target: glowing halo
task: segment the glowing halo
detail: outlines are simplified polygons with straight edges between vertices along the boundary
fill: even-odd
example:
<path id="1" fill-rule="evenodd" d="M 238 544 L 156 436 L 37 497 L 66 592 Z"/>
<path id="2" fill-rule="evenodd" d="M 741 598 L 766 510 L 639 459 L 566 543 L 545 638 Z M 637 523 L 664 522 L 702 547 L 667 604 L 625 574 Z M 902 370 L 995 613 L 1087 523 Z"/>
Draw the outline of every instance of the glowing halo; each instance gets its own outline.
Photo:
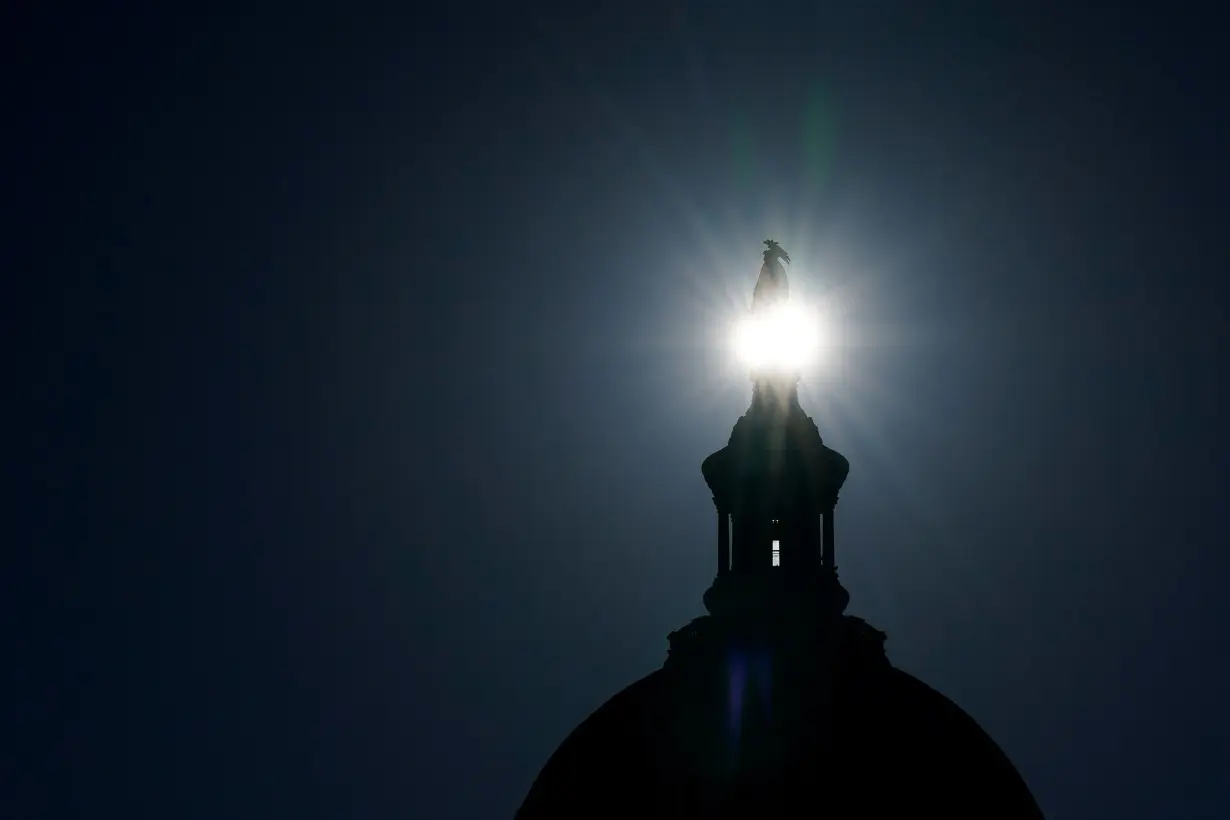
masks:
<path id="1" fill-rule="evenodd" d="M 821 347 L 822 338 L 819 318 L 814 312 L 792 303 L 785 303 L 748 315 L 736 324 L 733 335 L 734 352 L 741 364 L 756 370 L 776 369 L 787 370 L 800 370 L 813 363 Z"/>

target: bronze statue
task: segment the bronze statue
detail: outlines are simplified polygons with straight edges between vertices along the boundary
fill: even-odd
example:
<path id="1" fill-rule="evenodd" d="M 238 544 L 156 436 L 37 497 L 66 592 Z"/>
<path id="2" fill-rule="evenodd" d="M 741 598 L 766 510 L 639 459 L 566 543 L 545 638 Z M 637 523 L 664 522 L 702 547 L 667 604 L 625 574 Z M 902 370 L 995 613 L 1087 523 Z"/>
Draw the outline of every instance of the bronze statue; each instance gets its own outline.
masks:
<path id="1" fill-rule="evenodd" d="M 752 307 L 753 311 L 786 301 L 789 297 L 789 285 L 785 271 L 780 260 L 790 263 L 790 256 L 775 240 L 767 239 L 763 243 L 768 247 L 763 253 L 764 260 L 753 294 Z"/>

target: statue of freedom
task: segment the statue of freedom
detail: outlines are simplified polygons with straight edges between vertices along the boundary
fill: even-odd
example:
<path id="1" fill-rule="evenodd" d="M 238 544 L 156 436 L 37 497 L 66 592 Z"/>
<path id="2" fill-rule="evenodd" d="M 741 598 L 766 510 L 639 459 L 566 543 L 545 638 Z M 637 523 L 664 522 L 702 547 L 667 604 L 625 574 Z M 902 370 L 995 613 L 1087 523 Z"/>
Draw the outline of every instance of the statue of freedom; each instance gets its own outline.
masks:
<path id="1" fill-rule="evenodd" d="M 763 253 L 764 262 L 753 292 L 752 308 L 753 312 L 784 302 L 789 298 L 789 282 L 780 260 L 790 263 L 790 256 L 775 240 L 767 239 L 763 243 L 768 247 Z"/>

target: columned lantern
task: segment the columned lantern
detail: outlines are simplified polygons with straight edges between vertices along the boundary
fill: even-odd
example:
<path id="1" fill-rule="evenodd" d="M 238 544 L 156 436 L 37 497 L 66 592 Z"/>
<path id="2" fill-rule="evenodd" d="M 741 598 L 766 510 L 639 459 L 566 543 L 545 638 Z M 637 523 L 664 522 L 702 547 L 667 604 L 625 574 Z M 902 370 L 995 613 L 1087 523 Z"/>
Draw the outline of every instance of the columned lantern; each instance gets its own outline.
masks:
<path id="1" fill-rule="evenodd" d="M 727 446 L 705 458 L 701 468 L 717 509 L 717 578 L 705 601 L 710 610 L 729 604 L 755 607 L 757 595 L 769 597 L 758 603 L 776 608 L 781 595 L 792 589 L 819 606 L 845 603 L 837 589 L 834 514 L 839 492 L 849 472 L 849 461 L 825 444 L 814 421 L 803 411 L 798 398 L 799 364 L 815 345 L 816 331 L 808 327 L 809 313 L 791 302 L 788 281 L 779 260 L 790 260 L 779 244 L 769 239 L 750 314 L 737 331 L 742 358 L 749 363 L 753 389 L 750 407 L 734 426 Z"/>

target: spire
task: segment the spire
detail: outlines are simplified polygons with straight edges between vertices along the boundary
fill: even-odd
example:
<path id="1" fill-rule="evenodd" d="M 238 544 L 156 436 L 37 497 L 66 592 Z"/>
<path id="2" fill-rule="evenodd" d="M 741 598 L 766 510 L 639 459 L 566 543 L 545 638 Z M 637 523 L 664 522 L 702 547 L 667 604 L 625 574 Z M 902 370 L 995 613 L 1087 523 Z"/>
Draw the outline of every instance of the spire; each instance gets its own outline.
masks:
<path id="1" fill-rule="evenodd" d="M 727 446 L 707 457 L 701 470 L 711 490 L 718 515 L 717 578 L 705 598 L 711 613 L 755 610 L 762 614 L 817 607 L 839 615 L 849 598 L 837 583 L 833 519 L 837 497 L 850 467 L 845 457 L 825 446 L 815 423 L 802 409 L 798 395 L 799 370 L 773 360 L 752 365 L 753 392 L 750 407 L 734 426 Z M 781 324 L 798 321 L 789 304 L 789 287 L 780 262 L 790 258 L 775 240 L 765 240 L 764 262 L 754 291 L 751 319 L 762 336 L 776 341 L 786 337 Z"/>

